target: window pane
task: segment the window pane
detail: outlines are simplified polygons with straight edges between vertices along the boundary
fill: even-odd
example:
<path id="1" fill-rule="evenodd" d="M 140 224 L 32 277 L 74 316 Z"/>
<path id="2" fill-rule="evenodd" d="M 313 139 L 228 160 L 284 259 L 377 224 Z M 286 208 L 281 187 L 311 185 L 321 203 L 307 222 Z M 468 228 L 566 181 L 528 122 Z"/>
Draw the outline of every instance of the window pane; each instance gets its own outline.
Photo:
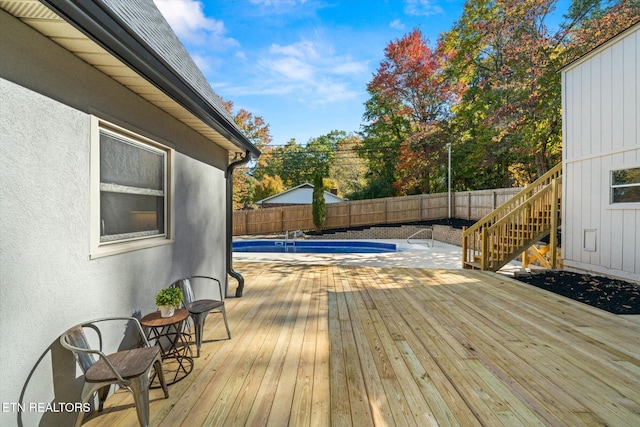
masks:
<path id="1" fill-rule="evenodd" d="M 164 234 L 164 197 L 144 195 L 108 192 L 102 191 L 101 196 L 101 241 L 109 241 L 148 235 Z M 132 233 L 137 233 L 133 235 L 125 236 Z"/>
<path id="2" fill-rule="evenodd" d="M 117 184 L 126 186 L 159 190 L 164 190 L 164 153 L 150 150 L 138 145 L 134 145 L 125 139 L 107 132 L 102 131 L 100 135 L 100 179 L 101 183 Z"/>
<path id="3" fill-rule="evenodd" d="M 625 187 L 613 188 L 613 203 L 633 203 L 640 202 L 640 185 L 636 186 Z"/>
<path id="4" fill-rule="evenodd" d="M 620 170 L 612 172 L 612 185 L 636 184 L 640 184 L 640 168 L 631 168 L 633 169 Z"/>

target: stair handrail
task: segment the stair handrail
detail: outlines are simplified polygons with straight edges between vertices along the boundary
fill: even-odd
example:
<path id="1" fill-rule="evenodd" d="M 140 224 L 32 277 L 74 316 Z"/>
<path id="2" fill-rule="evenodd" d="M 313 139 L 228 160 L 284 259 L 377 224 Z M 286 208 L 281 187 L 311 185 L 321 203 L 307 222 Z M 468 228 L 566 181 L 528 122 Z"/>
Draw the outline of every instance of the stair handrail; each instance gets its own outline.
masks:
<path id="1" fill-rule="evenodd" d="M 552 190 L 552 183 L 546 185 L 540 189 L 534 194 L 525 201 L 517 206 L 508 213 L 512 214 L 516 214 L 522 210 L 531 206 L 532 203 L 541 198 Z M 486 229 L 490 232 L 494 231 L 493 230 L 507 222 L 510 218 L 510 215 L 505 215 Z"/>
<path id="2" fill-rule="evenodd" d="M 550 183 L 555 178 L 560 177 L 562 170 L 562 163 L 559 163 L 532 183 L 528 185 L 515 195 L 479 220 L 464 231 L 463 235 L 468 235 L 491 222 L 488 226 L 498 220 L 490 221 L 496 217 L 502 218 L 509 212 L 527 200 L 532 194 L 523 198 L 523 196 L 540 191 L 540 186 L 544 187 Z M 514 207 L 510 209 L 506 209 L 514 204 L 515 203 Z M 506 213 L 502 213 L 505 209 Z"/>
<path id="3" fill-rule="evenodd" d="M 532 195 L 551 183 L 556 179 L 562 176 L 562 163 L 559 163 L 532 183 L 528 185 L 507 201 L 499 206 L 493 211 L 483 217 L 470 227 L 463 230 L 462 237 L 462 259 L 463 267 L 468 264 L 475 262 L 476 255 L 484 253 L 483 246 L 478 246 L 479 242 L 484 241 L 481 237 L 486 231 L 486 229 L 508 215 L 512 211 L 532 197 Z M 483 271 L 485 268 L 486 257 L 482 256 L 481 261 Z"/>
<path id="4" fill-rule="evenodd" d="M 491 238 L 500 227 L 510 222 L 520 212 L 531 207 L 539 200 L 548 196 L 553 198 L 553 191 L 554 183 L 552 182 L 539 190 L 523 203 L 515 208 L 510 214 L 502 218 L 491 226 L 486 229 L 486 237 Z M 527 239 L 523 239 L 522 245 L 519 246 L 506 257 L 502 259 L 492 259 L 487 261 L 492 269 L 498 269 L 515 259 L 532 243 L 542 238 L 552 232 L 554 220 L 550 214 L 548 223 L 546 222 L 542 223 L 544 229 L 537 233 L 527 237 Z M 562 178 L 556 178 L 559 182 Z M 551 200 L 551 204 L 557 201 Z"/>
<path id="5" fill-rule="evenodd" d="M 430 231 L 431 233 L 431 245 L 425 242 L 425 245 L 426 243 L 428 247 L 433 247 L 434 238 L 433 235 L 433 227 L 429 227 L 421 229 L 420 230 L 414 233 L 407 238 L 407 243 L 410 244 L 417 244 L 410 241 L 410 239 L 421 233 L 426 231 Z M 428 239 L 423 239 L 426 240 Z"/>

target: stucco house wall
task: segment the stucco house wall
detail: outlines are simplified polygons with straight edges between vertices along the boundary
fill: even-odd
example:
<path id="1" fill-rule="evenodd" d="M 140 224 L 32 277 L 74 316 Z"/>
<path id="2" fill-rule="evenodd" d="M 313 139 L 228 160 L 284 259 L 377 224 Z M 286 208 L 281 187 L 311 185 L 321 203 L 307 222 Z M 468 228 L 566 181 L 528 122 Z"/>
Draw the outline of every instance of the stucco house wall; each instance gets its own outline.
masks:
<path id="1" fill-rule="evenodd" d="M 225 176 L 228 153 L 199 134 L 11 16 L 0 10 L 0 49 L 2 53 L 0 64 L 0 217 L 2 222 L 0 234 L 0 364 L 3 368 L 0 384 L 0 400 L 3 404 L 0 425 L 69 425 L 75 414 L 32 411 L 16 412 L 14 403 L 78 402 L 81 382 L 72 354 L 59 346 L 58 337 L 70 326 L 89 319 L 111 316 L 140 316 L 155 310 L 154 294 L 177 278 L 200 273 L 224 279 L 225 270 Z M 96 116 L 174 148 L 174 243 L 90 260 L 90 137 L 92 116 Z"/>
<path id="2" fill-rule="evenodd" d="M 616 170 L 640 167 L 640 23 L 562 70 L 563 136 L 563 186 L 562 253 L 565 266 L 640 281 L 640 203 L 611 203 L 611 172 Z"/>

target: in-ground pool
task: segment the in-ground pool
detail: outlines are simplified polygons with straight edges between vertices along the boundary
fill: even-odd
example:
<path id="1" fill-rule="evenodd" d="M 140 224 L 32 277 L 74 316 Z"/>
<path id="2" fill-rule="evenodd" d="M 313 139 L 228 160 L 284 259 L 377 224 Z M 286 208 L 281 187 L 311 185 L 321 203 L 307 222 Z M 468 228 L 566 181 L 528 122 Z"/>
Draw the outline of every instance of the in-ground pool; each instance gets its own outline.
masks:
<path id="1" fill-rule="evenodd" d="M 233 242 L 232 247 L 234 252 L 265 252 L 288 253 L 380 253 L 397 252 L 396 244 L 390 243 L 363 241 L 346 241 L 334 240 L 330 241 L 322 240 L 298 240 L 294 241 L 257 239 L 259 240 L 242 240 Z"/>

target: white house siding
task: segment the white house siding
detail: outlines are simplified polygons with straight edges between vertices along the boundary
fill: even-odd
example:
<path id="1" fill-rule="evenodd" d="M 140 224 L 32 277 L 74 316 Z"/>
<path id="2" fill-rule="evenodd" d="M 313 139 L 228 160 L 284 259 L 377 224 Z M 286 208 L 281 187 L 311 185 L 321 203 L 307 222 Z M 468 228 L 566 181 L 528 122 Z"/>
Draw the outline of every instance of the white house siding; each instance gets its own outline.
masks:
<path id="1" fill-rule="evenodd" d="M 563 136 L 564 140 L 563 159 L 563 214 L 562 255 L 566 266 L 640 281 L 640 204 L 609 204 L 611 170 L 640 167 L 640 108 L 640 25 L 636 25 L 635 29 L 623 34 L 579 61 L 563 70 Z M 596 242 L 595 251 L 585 250 L 585 234 L 595 233 Z"/>
<path id="2" fill-rule="evenodd" d="M 80 381 L 70 381 L 77 373 L 74 358 L 58 344 L 58 338 L 65 329 L 81 321 L 107 316 L 141 316 L 155 309 L 154 296 L 158 289 L 185 275 L 204 274 L 225 278 L 225 178 L 226 152 L 51 42 L 0 11 L 0 52 L 0 190 L 0 364 L 2 371 L 0 394 L 3 410 L 0 414 L 0 425 L 70 425 L 68 414 L 25 411 L 20 417 L 6 406 L 20 401 L 27 403 L 72 402 L 78 400 Z M 175 193 L 175 243 L 167 245 L 90 260 L 90 113 L 174 147 Z"/>
<path id="3" fill-rule="evenodd" d="M 314 187 L 305 187 L 301 187 L 292 189 L 271 197 L 263 201 L 263 204 L 266 208 L 269 205 L 308 204 L 312 204 Z M 345 200 L 326 191 L 324 193 L 325 200 L 326 204 L 343 202 Z"/>

